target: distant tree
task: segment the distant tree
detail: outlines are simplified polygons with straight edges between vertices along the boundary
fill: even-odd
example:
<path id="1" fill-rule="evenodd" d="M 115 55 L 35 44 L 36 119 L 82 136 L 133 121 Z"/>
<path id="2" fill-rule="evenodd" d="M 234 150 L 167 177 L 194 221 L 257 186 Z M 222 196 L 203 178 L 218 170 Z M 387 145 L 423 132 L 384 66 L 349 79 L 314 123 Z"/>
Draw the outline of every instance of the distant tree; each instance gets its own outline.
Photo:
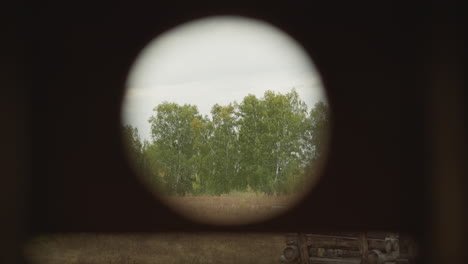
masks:
<path id="1" fill-rule="evenodd" d="M 263 115 L 263 106 L 261 101 L 254 95 L 251 94 L 246 96 L 240 104 L 238 104 L 238 136 L 240 154 L 239 161 L 240 163 L 238 176 L 243 183 L 245 188 L 249 187 L 258 190 L 262 184 L 262 179 L 265 175 L 265 171 L 262 170 L 263 157 L 261 145 L 262 143 L 262 137 L 264 132 L 263 123 L 261 119 Z"/>
<path id="2" fill-rule="evenodd" d="M 239 106 L 239 136 L 241 159 L 241 173 L 247 181 L 250 186 L 257 190 L 269 193 L 278 193 L 284 190 L 283 186 L 290 176 L 298 173 L 298 169 L 304 156 L 302 144 L 305 142 L 303 134 L 306 129 L 304 124 L 307 117 L 307 107 L 305 103 L 301 101 L 297 92 L 293 89 L 292 91 L 286 94 L 275 93 L 271 91 L 266 91 L 263 98 L 259 99 L 252 95 L 246 96 Z"/>
<path id="3" fill-rule="evenodd" d="M 230 104 L 224 107 L 217 104 L 212 107 L 211 113 L 212 115 L 212 128 L 213 130 L 210 142 L 214 155 L 211 155 L 212 167 L 211 189 L 217 194 L 224 193 L 237 188 L 240 184 L 237 178 L 238 164 L 238 154 L 237 124 L 234 105 Z"/>
<path id="4" fill-rule="evenodd" d="M 274 192 L 280 191 L 281 187 L 290 175 L 298 174 L 297 169 L 300 165 L 300 160 L 302 156 L 301 141 L 303 130 L 301 126 L 303 121 L 306 117 L 307 113 L 307 107 L 305 103 L 299 99 L 298 93 L 293 89 L 291 92 L 284 95 L 270 92 L 265 93 L 265 101 L 267 105 L 268 113 L 266 122 L 270 124 L 268 129 L 273 141 L 272 150 L 274 171 Z"/>
<path id="5" fill-rule="evenodd" d="M 213 132 L 213 126 L 211 121 L 206 117 L 195 117 L 191 123 L 191 129 L 193 137 L 193 142 L 194 154 L 190 160 L 194 170 L 193 193 L 208 193 L 212 189 L 211 184 L 214 173 L 213 168 L 212 169 L 216 153 L 213 148 L 211 140 Z"/>
<path id="6" fill-rule="evenodd" d="M 152 140 L 141 143 L 137 129 L 126 125 L 124 130 L 132 155 L 148 179 L 163 186 L 163 190 L 168 193 L 181 195 L 189 193 L 212 194 L 217 195 L 235 190 L 240 191 L 249 189 L 270 194 L 282 194 L 295 192 L 311 173 L 304 173 L 314 167 L 324 152 L 328 128 L 328 106 L 322 102 L 316 103 L 313 109 L 309 110 L 293 88 L 289 93 L 284 94 L 266 91 L 261 99 L 249 94 L 239 103 L 234 103 L 223 106 L 216 104 L 211 108 L 211 117 L 200 115 L 196 106 L 165 102 L 154 108 L 154 115 L 149 119 Z"/>
<path id="7" fill-rule="evenodd" d="M 196 153 L 194 146 L 194 137 L 191 126 L 192 121 L 196 118 L 201 119 L 197 107 L 193 105 L 181 105 L 165 102 L 154 108 L 155 114 L 150 119 L 152 139 L 157 149 L 158 160 L 160 164 L 164 174 L 163 176 L 166 184 L 166 188 L 169 193 L 184 194 L 192 192 L 192 183 L 195 179 L 194 167 L 192 158 Z"/>

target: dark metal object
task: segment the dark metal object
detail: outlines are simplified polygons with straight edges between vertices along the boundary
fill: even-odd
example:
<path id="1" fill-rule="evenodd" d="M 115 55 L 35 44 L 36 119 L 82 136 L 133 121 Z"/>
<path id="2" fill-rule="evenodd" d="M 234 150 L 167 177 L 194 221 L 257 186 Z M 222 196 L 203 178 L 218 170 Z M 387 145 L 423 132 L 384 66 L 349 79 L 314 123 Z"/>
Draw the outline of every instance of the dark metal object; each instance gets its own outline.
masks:
<path id="1" fill-rule="evenodd" d="M 373 233 L 369 232 L 353 233 L 342 233 L 322 233 L 318 234 L 290 233 L 286 235 L 286 246 L 281 257 L 281 263 L 311 264 L 326 263 L 334 264 L 343 263 L 370 264 L 397 263 L 411 263 L 414 258 L 412 250 L 413 244 L 411 241 L 405 241 L 401 244 L 398 233 Z"/>
<path id="2" fill-rule="evenodd" d="M 291 262 L 297 259 L 300 255 L 298 247 L 295 245 L 289 245 L 291 246 L 287 246 L 283 251 L 284 260 L 287 262 Z"/>

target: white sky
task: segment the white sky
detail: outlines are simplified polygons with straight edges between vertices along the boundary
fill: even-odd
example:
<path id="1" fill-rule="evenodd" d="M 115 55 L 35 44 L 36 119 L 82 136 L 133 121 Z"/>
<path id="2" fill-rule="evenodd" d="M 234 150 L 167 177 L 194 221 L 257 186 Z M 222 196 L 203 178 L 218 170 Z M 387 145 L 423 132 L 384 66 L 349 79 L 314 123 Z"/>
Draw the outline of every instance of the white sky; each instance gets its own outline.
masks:
<path id="1" fill-rule="evenodd" d="M 209 115 L 212 106 L 217 103 L 224 106 L 233 101 L 241 102 L 249 93 L 261 98 L 266 90 L 287 93 L 294 87 L 310 109 L 319 100 L 326 101 L 320 79 L 308 56 L 300 45 L 286 34 L 266 23 L 261 21 L 237 17 L 224 16 L 207 18 L 181 25 L 157 37 L 145 47 L 135 62 L 127 81 L 127 90 L 122 111 L 123 122 L 137 127 L 142 139 L 150 139 L 150 125 L 147 120 L 154 114 L 153 108 L 164 101 L 193 104 L 197 105 L 200 114 Z"/>

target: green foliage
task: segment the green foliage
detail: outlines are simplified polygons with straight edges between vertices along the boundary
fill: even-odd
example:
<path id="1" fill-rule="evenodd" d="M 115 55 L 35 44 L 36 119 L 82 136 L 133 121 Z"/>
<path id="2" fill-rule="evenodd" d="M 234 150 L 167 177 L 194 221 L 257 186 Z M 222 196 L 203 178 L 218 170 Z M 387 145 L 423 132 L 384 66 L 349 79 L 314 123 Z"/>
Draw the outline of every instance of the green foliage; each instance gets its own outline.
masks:
<path id="1" fill-rule="evenodd" d="M 298 169 L 310 159 L 303 150 L 306 143 L 303 139 L 303 135 L 306 131 L 307 107 L 304 102 L 300 100 L 297 91 L 293 90 L 285 95 L 269 91 L 265 92 L 264 97 L 260 100 L 252 95 L 247 96 L 239 106 L 241 119 L 239 130 L 240 152 L 245 153 L 241 158 L 241 173 L 245 181 L 255 189 L 269 194 L 286 192 L 285 185 L 290 184 L 290 178 L 298 173 Z"/>
<path id="2" fill-rule="evenodd" d="M 165 189 L 170 194 L 185 194 L 192 191 L 192 182 L 195 178 L 196 174 L 194 158 L 198 154 L 196 149 L 192 126 L 192 122 L 196 119 L 201 119 L 196 106 L 188 105 L 180 106 L 174 103 L 169 103 L 165 102 L 154 108 L 157 116 L 153 116 L 148 120 L 151 124 L 152 136 L 153 143 L 156 149 L 155 154 L 162 170 L 165 184 Z"/>
<path id="3" fill-rule="evenodd" d="M 141 143 L 136 129 L 129 126 L 124 127 L 124 133 L 131 145 L 130 151 L 146 173 L 145 177 L 160 185 L 167 194 L 208 194 L 217 195 L 239 191 L 251 191 L 272 194 L 287 194 L 296 192 L 304 185 L 306 173 L 312 168 L 324 151 L 328 124 L 328 106 L 320 101 L 309 112 L 306 105 L 299 97 L 298 93 L 294 90 L 285 94 L 266 91 L 261 99 L 249 94 L 239 103 L 235 102 L 226 106 L 214 105 L 211 110 L 211 117 L 199 115 L 196 105 L 181 105 L 165 102 L 154 108 L 154 115 L 150 118 L 152 141 Z"/>

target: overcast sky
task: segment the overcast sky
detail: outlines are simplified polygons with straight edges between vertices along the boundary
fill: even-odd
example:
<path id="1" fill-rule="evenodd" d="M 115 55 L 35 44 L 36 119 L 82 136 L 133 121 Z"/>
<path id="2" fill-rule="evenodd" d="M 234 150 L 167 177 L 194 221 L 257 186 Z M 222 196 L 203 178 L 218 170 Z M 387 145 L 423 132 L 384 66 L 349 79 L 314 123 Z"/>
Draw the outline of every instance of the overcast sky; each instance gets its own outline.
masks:
<path id="1" fill-rule="evenodd" d="M 266 90 L 287 93 L 294 87 L 310 109 L 318 100 L 326 101 L 320 79 L 304 50 L 289 36 L 270 25 L 260 21 L 235 17 L 213 17 L 181 25 L 159 36 L 149 43 L 136 60 L 127 81 L 127 90 L 122 111 L 123 122 L 137 127 L 142 138 L 150 140 L 150 127 L 148 120 L 153 113 L 153 108 L 164 101 L 197 105 L 200 113 L 208 116 L 214 104 L 226 105 L 231 102 L 239 102 L 250 93 L 261 98 Z"/>

